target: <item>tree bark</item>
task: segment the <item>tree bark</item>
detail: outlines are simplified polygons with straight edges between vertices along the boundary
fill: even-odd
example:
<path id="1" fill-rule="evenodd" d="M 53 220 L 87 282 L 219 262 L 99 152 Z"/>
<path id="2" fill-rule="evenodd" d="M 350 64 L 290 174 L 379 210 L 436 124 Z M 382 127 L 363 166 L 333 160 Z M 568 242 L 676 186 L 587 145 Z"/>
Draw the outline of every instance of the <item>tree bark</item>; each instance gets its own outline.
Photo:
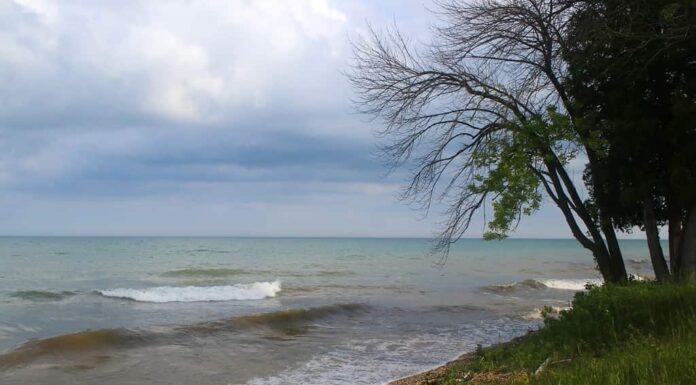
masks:
<path id="1" fill-rule="evenodd" d="M 595 260 L 597 264 L 597 267 L 600 271 L 605 282 L 615 282 L 614 274 L 613 274 L 610 262 L 610 257 L 604 245 L 597 245 L 592 251 Z"/>
<path id="2" fill-rule="evenodd" d="M 680 261 L 680 277 L 684 280 L 689 280 L 696 279 L 696 201 L 688 210 L 685 224 L 683 230 L 681 242 L 679 249 Z"/>
<path id="3" fill-rule="evenodd" d="M 605 215 L 606 211 L 606 204 L 600 195 L 595 198 L 595 202 L 597 206 L 599 219 L 599 228 L 604 235 L 604 239 L 595 240 L 596 244 L 601 242 L 603 248 L 606 242 L 607 255 L 611 276 L 611 282 L 618 282 L 626 281 L 628 278 L 620 247 L 615 232 L 611 218 Z M 601 187 L 597 178 L 602 173 L 598 170 L 597 163 L 597 155 L 590 145 L 586 145 L 589 166 L 593 175 L 591 181 L 596 191 L 601 191 Z"/>
<path id="4" fill-rule="evenodd" d="M 646 199 L 644 203 L 644 223 L 649 251 L 652 264 L 656 279 L 662 282 L 669 280 L 670 276 L 669 271 L 660 242 L 658 229 L 655 211 L 651 201 Z"/>
<path id="5" fill-rule="evenodd" d="M 681 264 L 680 249 L 682 233 L 682 219 L 680 211 L 670 207 L 669 221 L 668 226 L 669 248 L 670 267 L 672 276 L 676 278 L 681 276 L 680 267 Z"/>
<path id="6" fill-rule="evenodd" d="M 608 248 L 609 260 L 612 277 L 612 282 L 619 282 L 626 281 L 628 277 L 621 251 L 611 220 L 608 218 L 602 218 L 600 221 L 602 231 L 605 235 Z"/>
<path id="7" fill-rule="evenodd" d="M 572 206 L 574 197 L 579 200 L 579 197 L 572 184 L 563 184 L 564 173 L 561 163 L 557 161 L 548 160 L 544 163 L 546 164 L 553 188 L 544 182 L 545 187 L 550 196 L 561 210 L 575 238 L 587 249 L 591 251 L 598 268 L 605 282 L 618 282 L 617 275 L 614 270 L 609 251 L 607 249 L 599 229 L 596 224 L 585 210 L 582 202 L 578 205 Z M 585 226 L 592 240 L 587 238 L 578 225 L 571 206 L 575 207 L 575 211 L 582 222 Z M 570 193 L 571 197 L 566 194 L 566 190 Z M 543 176 L 539 177 L 543 182 Z"/>

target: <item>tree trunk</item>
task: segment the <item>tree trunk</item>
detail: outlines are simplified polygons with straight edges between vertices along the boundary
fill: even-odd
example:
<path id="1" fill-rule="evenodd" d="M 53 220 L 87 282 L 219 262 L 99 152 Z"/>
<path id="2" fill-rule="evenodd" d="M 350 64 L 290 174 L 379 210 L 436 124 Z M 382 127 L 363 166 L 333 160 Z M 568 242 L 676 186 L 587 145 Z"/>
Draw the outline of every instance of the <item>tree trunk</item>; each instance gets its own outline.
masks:
<path id="1" fill-rule="evenodd" d="M 574 237 L 587 249 L 591 251 L 598 268 L 605 282 L 611 282 L 616 281 L 612 272 L 610 256 L 600 232 L 596 224 L 585 209 L 584 205 L 580 200 L 576 190 L 572 183 L 565 183 L 565 190 L 562 179 L 568 178 L 561 164 L 556 158 L 545 162 L 553 188 L 546 182 L 544 182 L 544 176 L 539 176 L 548 194 L 557 205 L 562 212 L 569 226 Z M 576 214 L 585 226 L 592 240 L 584 233 L 578 225 L 577 220 L 571 208 L 571 204 L 575 199 L 578 203 L 574 206 Z M 566 195 L 566 190 L 571 196 Z"/>
<path id="2" fill-rule="evenodd" d="M 669 246 L 669 253 L 671 273 L 673 277 L 677 278 L 681 276 L 680 267 L 681 263 L 680 250 L 682 231 L 682 219 L 680 210 L 670 209 L 668 228 Z"/>
<path id="3" fill-rule="evenodd" d="M 599 235 L 599 239 L 595 239 L 595 242 L 604 246 L 606 240 L 606 248 L 611 278 L 609 282 L 622 282 L 628 280 L 628 275 L 626 271 L 620 247 L 618 243 L 611 218 L 605 215 L 606 211 L 606 204 L 600 193 L 595 199 L 598 210 L 599 228 L 604 235 L 604 241 Z M 587 153 L 590 169 L 592 173 L 591 183 L 593 184 L 595 191 L 601 191 L 600 181 L 598 180 L 601 174 L 597 166 L 597 156 L 590 146 L 586 146 Z"/>
<path id="4" fill-rule="evenodd" d="M 660 242 L 656 217 L 654 208 L 651 202 L 646 199 L 644 203 L 644 222 L 648 246 L 651 260 L 656 279 L 662 282 L 667 281 L 670 277 L 669 271 Z"/>
<path id="5" fill-rule="evenodd" d="M 606 282 L 614 282 L 614 275 L 612 272 L 609 255 L 605 248 L 603 246 L 598 246 L 592 251 L 597 267 L 602 275 L 603 280 Z"/>
<path id="6" fill-rule="evenodd" d="M 682 234 L 681 244 L 679 248 L 680 262 L 680 277 L 684 280 L 689 280 L 696 279 L 696 202 L 688 210 L 685 223 Z"/>
<path id="7" fill-rule="evenodd" d="M 603 232 L 605 236 L 608 249 L 610 269 L 611 270 L 612 282 L 619 282 L 626 281 L 628 277 L 620 248 L 611 220 L 607 218 L 603 218 L 600 220 L 602 232 Z"/>

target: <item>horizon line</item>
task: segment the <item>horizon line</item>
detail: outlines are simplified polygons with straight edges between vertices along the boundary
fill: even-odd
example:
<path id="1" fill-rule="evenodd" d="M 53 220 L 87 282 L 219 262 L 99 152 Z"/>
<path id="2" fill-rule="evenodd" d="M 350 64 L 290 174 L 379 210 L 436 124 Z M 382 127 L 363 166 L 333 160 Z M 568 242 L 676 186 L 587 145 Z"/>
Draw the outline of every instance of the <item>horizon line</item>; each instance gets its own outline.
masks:
<path id="1" fill-rule="evenodd" d="M 190 235 L 97 235 L 93 234 L 81 235 L 40 235 L 32 234 L 14 235 L 11 234 L 7 235 L 0 235 L 0 238 L 212 238 L 245 239 L 403 239 L 426 240 L 434 240 L 438 239 L 437 237 L 413 236 L 338 236 L 294 235 Z M 519 237 L 508 237 L 502 240 L 577 240 L 572 237 L 532 237 L 523 236 Z M 460 240 L 484 240 L 482 236 L 461 237 Z M 625 238 L 619 237 L 618 240 L 643 240 L 643 238 Z M 490 240 L 491 243 L 497 240 Z"/>

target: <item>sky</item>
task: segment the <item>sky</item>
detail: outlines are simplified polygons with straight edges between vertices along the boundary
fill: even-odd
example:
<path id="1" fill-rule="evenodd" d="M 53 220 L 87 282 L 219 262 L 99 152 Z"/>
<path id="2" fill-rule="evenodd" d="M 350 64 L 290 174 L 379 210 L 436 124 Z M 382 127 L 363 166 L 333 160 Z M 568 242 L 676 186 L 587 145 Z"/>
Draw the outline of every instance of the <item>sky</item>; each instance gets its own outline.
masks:
<path id="1" fill-rule="evenodd" d="M 400 170 L 390 174 L 376 155 L 379 123 L 355 112 L 354 95 L 345 75 L 352 57 L 350 42 L 365 34 L 368 23 L 379 29 L 395 24 L 416 42 L 428 42 L 429 26 L 435 19 L 426 0 L 306 0 L 90 1 L 0 0 L 0 235 L 331 236 L 432 237 L 442 220 L 437 207 L 427 216 L 396 199 L 408 176 Z M 557 209 L 548 204 L 537 215 L 525 219 L 513 236 L 550 238 L 571 237 Z M 483 229 L 483 218 L 476 218 L 467 236 L 479 237 Z"/>

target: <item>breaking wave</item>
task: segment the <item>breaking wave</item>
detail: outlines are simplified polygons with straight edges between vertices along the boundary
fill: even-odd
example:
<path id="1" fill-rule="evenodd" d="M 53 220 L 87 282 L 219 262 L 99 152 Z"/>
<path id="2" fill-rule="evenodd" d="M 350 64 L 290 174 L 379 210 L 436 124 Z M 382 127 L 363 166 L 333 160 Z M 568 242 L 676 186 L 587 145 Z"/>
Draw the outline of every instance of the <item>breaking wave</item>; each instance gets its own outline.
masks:
<path id="1" fill-rule="evenodd" d="M 641 259 L 637 258 L 631 258 L 626 261 L 630 264 L 635 267 L 649 266 L 650 264 L 650 260 L 646 258 Z"/>
<path id="2" fill-rule="evenodd" d="M 595 286 L 602 286 L 603 280 L 596 278 L 594 279 L 556 279 L 540 280 L 546 287 L 554 289 L 565 290 L 580 291 L 584 290 L 588 284 Z"/>
<path id="3" fill-rule="evenodd" d="M 483 288 L 484 290 L 499 293 L 511 292 L 521 290 L 550 289 L 565 290 L 580 291 L 584 290 L 588 284 L 593 285 L 602 285 L 602 279 L 542 279 L 538 280 L 532 279 L 528 279 L 523 281 L 487 286 Z"/>
<path id="4" fill-rule="evenodd" d="M 558 306 L 550 306 L 543 309 L 539 308 L 535 308 L 531 311 L 522 315 L 522 318 L 528 320 L 540 320 L 544 319 L 544 313 L 548 317 L 558 317 L 562 311 L 567 311 L 571 309 L 570 307 Z"/>
<path id="5" fill-rule="evenodd" d="M 176 287 L 167 286 L 142 289 L 135 289 L 123 288 L 97 291 L 103 296 L 117 298 L 128 299 L 140 302 L 166 303 L 171 302 L 201 302 L 247 300 L 256 300 L 275 297 L 281 290 L 281 281 L 276 281 L 272 282 L 257 282 L 249 284 L 242 284 L 222 286 L 198 286 Z"/>
<path id="6" fill-rule="evenodd" d="M 522 289 L 540 289 L 548 287 L 542 282 L 532 279 L 528 279 L 523 281 L 499 284 L 483 287 L 484 290 L 498 293 L 502 293 L 516 291 Z"/>

